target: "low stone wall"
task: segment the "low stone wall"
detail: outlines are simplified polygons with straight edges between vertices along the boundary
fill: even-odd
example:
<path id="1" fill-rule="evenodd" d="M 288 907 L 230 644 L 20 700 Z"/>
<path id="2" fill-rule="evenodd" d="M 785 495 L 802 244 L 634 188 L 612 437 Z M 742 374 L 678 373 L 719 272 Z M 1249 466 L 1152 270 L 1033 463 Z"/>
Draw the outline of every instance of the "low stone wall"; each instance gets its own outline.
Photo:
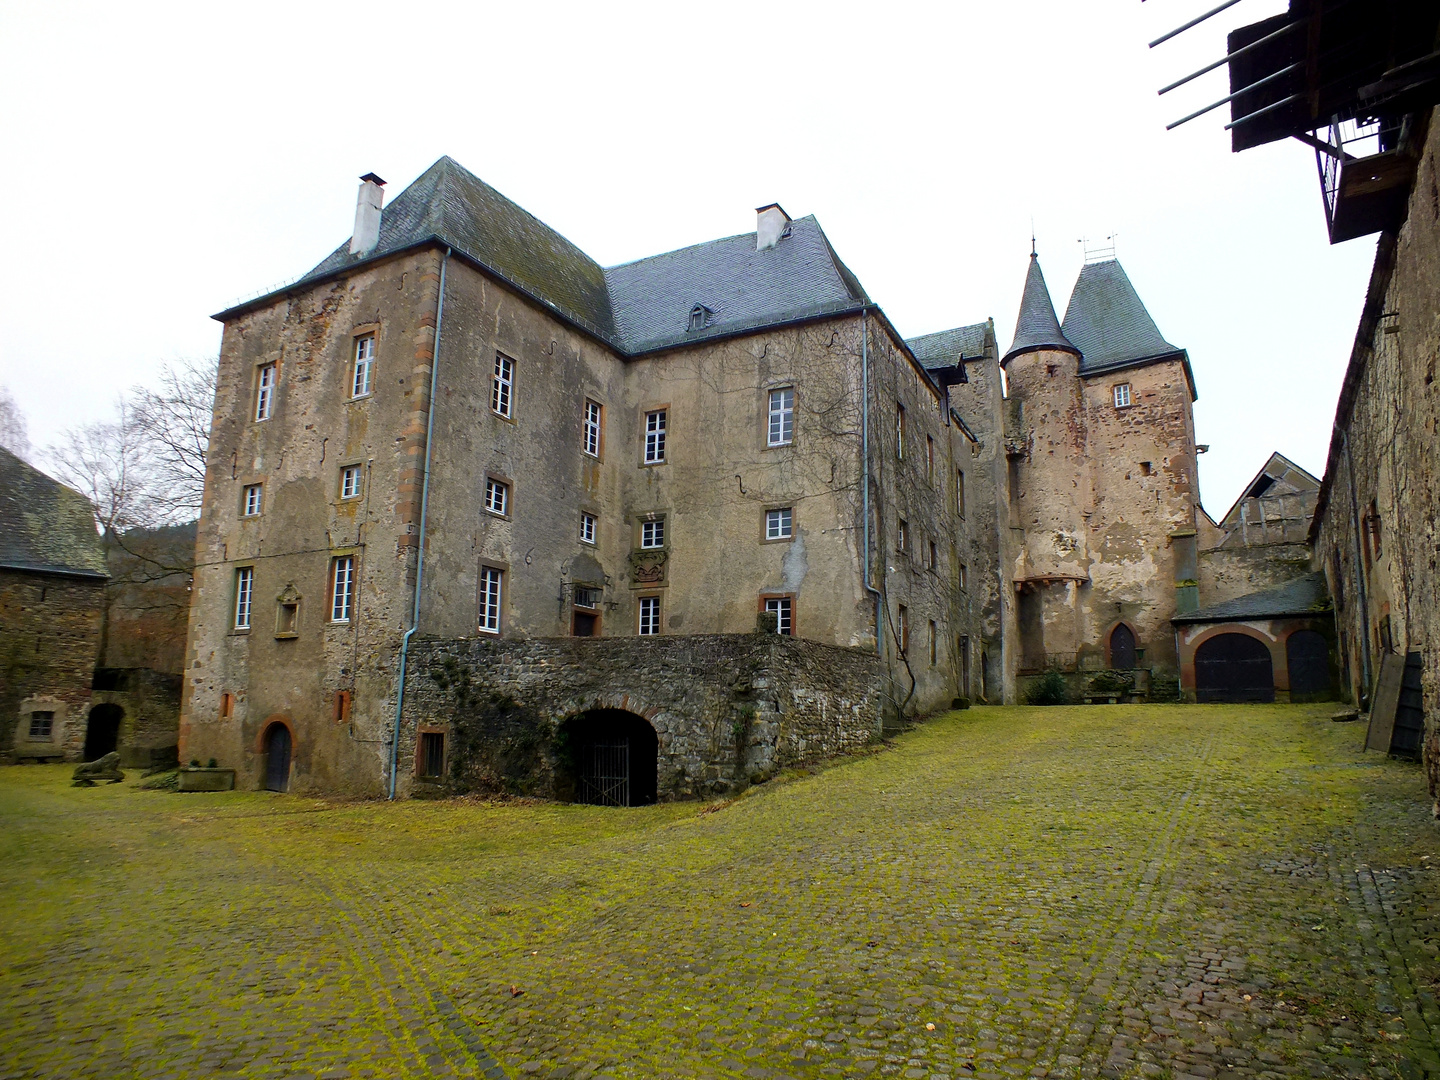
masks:
<path id="1" fill-rule="evenodd" d="M 497 790 L 555 796 L 564 720 L 592 709 L 618 709 L 642 716 L 658 734 L 657 785 L 660 799 L 708 796 L 766 777 L 784 767 L 823 759 L 864 745 L 878 734 L 883 678 L 879 659 L 871 652 L 758 633 L 602 639 L 460 640 L 421 639 L 412 644 L 400 755 L 402 780 L 415 772 L 415 749 L 420 731 L 447 733 L 447 786 L 452 790 Z"/>

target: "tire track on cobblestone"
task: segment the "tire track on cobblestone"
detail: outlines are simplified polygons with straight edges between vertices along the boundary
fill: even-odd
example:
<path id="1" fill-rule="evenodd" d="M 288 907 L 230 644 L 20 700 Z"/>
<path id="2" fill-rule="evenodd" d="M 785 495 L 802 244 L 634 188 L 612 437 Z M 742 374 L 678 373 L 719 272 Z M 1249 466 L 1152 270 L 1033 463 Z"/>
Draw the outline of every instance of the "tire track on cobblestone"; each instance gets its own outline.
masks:
<path id="1" fill-rule="evenodd" d="M 363 903 L 353 903 L 340 897 L 355 897 L 374 906 L 375 896 L 367 883 L 356 877 L 335 884 L 310 878 L 316 889 L 325 896 L 331 912 L 345 919 L 356 932 L 344 942 L 348 952 L 375 976 L 394 1014 L 403 1025 L 408 1016 L 425 1024 L 428 1030 L 438 1026 L 452 1044 L 448 1049 L 439 1044 L 428 1054 L 415 1043 L 413 1029 L 405 1028 L 408 1055 L 418 1063 L 409 1065 L 421 1076 L 453 1075 L 457 1067 L 466 1074 L 480 1074 L 491 1080 L 511 1079 L 455 1003 L 409 958 L 418 955 L 417 945 L 398 920 L 385 928 L 362 910 Z M 436 1057 L 443 1058 L 446 1069 L 438 1071 Z M 388 949 L 383 945 L 388 932 L 394 943 Z M 387 1031 L 393 1045 L 395 1035 Z"/>
<path id="2" fill-rule="evenodd" d="M 1119 926 L 1110 936 L 1110 946 L 1081 973 L 1084 989 L 1062 1030 L 1037 1057 L 1037 1068 L 1043 1067 L 1051 1078 L 1074 1077 L 1080 1068 L 1091 1076 L 1097 1063 L 1109 1055 L 1096 1049 L 1103 1038 L 1104 1005 L 1117 997 L 1114 979 L 1124 974 L 1125 962 L 1135 951 L 1137 942 L 1150 937 L 1175 888 L 1175 876 L 1172 871 L 1163 888 L 1158 887 L 1182 829 L 1190 836 L 1200 820 L 1198 808 L 1204 800 L 1199 792 L 1218 734 L 1213 732 L 1200 749 L 1191 779 L 1142 863 L 1145 867 L 1134 890 L 1134 897 L 1114 924 Z M 1061 1053 L 1068 1043 L 1077 1043 L 1072 1054 Z M 1087 1033 L 1081 1030 L 1082 1025 L 1092 1029 Z"/>

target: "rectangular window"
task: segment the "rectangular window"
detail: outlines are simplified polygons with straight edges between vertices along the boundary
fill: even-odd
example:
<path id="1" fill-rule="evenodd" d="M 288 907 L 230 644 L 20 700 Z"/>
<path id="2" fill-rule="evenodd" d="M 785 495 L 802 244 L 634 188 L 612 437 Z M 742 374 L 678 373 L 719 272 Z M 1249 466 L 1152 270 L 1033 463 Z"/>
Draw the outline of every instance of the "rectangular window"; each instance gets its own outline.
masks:
<path id="1" fill-rule="evenodd" d="M 646 413 L 644 460 L 646 464 L 661 463 L 665 461 L 666 446 L 667 410 L 659 410 Z"/>
<path id="2" fill-rule="evenodd" d="M 602 407 L 594 401 L 586 400 L 584 405 L 583 446 L 585 455 L 599 459 L 601 451 L 602 421 Z"/>
<path id="3" fill-rule="evenodd" d="M 767 597 L 764 601 L 764 609 L 767 614 L 774 614 L 776 618 L 776 633 L 786 636 L 793 636 L 793 618 L 792 599 L 788 597 Z"/>
<path id="4" fill-rule="evenodd" d="M 935 455 L 935 447 L 933 438 L 927 434 L 926 437 L 926 479 L 928 483 L 933 483 L 934 477 Z"/>
<path id="5" fill-rule="evenodd" d="M 645 521 L 641 526 L 641 549 L 656 549 L 664 547 L 665 541 L 665 522 L 663 518 Z"/>
<path id="6" fill-rule="evenodd" d="M 346 623 L 350 621 L 355 589 L 355 560 L 353 555 L 336 557 L 333 561 L 332 584 L 332 608 L 331 621 L 337 623 Z"/>
<path id="7" fill-rule="evenodd" d="M 422 732 L 420 736 L 420 776 L 424 778 L 439 778 L 443 776 L 445 755 L 444 734 L 439 732 Z"/>
<path id="8" fill-rule="evenodd" d="M 767 445 L 772 446 L 789 445 L 793 441 L 794 425 L 794 388 L 783 388 L 770 391 L 769 403 Z"/>
<path id="9" fill-rule="evenodd" d="M 249 629 L 251 625 L 254 575 L 254 567 L 243 567 L 236 570 L 236 599 L 234 629 Z"/>
<path id="10" fill-rule="evenodd" d="M 1115 385 L 1113 389 L 1115 407 L 1120 409 L 1132 405 L 1131 387 L 1128 383 Z"/>
<path id="11" fill-rule="evenodd" d="M 896 447 L 897 459 L 903 459 L 905 454 L 906 424 L 906 410 L 903 404 L 897 404 L 896 411 Z"/>
<path id="12" fill-rule="evenodd" d="M 482 632 L 498 634 L 500 630 L 500 624 L 503 578 L 503 571 L 493 567 L 482 567 L 480 575 L 478 628 Z"/>
<path id="13" fill-rule="evenodd" d="M 962 562 L 959 566 L 959 586 L 962 591 L 968 589 L 968 566 Z"/>
<path id="14" fill-rule="evenodd" d="M 492 411 L 506 419 L 512 417 L 514 363 L 511 359 L 497 352 L 495 362 L 492 389 Z"/>
<path id="15" fill-rule="evenodd" d="M 938 629 L 937 624 L 934 620 L 930 620 L 928 624 L 929 636 L 929 663 L 932 667 L 937 664 L 938 652 Z"/>
<path id="16" fill-rule="evenodd" d="M 597 526 L 597 519 L 595 515 L 582 512 L 580 520 L 580 540 L 585 543 L 596 544 Z"/>
<path id="17" fill-rule="evenodd" d="M 488 512 L 501 516 L 507 516 L 509 509 L 509 485 L 496 479 L 487 477 L 485 492 L 485 507 Z"/>
<path id="18" fill-rule="evenodd" d="M 638 632 L 640 636 L 654 636 L 660 634 L 660 597 L 644 597 L 639 600 L 638 625 Z"/>
<path id="19" fill-rule="evenodd" d="M 781 508 L 766 511 L 766 530 L 765 534 L 767 540 L 780 540 L 792 538 L 792 508 Z"/>
<path id="20" fill-rule="evenodd" d="M 369 395 L 372 391 L 373 364 L 375 347 L 375 335 L 369 334 L 356 339 L 356 345 L 352 385 L 352 398 L 360 398 Z"/>
<path id="21" fill-rule="evenodd" d="M 897 551 L 907 554 L 910 550 L 910 535 L 908 522 L 904 519 L 899 519 L 897 527 Z"/>
<path id="22" fill-rule="evenodd" d="M 361 465 L 344 466 L 341 470 L 340 483 L 340 496 L 341 500 L 357 498 L 362 494 L 362 478 Z"/>
<path id="23" fill-rule="evenodd" d="M 908 653 L 909 641 L 909 625 L 908 606 L 901 604 L 898 608 L 898 623 L 897 632 L 899 649 L 901 653 Z"/>
<path id="24" fill-rule="evenodd" d="M 53 733 L 54 711 L 37 711 L 31 713 L 28 732 L 28 738 L 32 740 L 51 740 Z"/>
<path id="25" fill-rule="evenodd" d="M 935 571 L 938 567 L 938 551 L 936 542 L 930 541 L 928 545 L 928 570 Z"/>
<path id="26" fill-rule="evenodd" d="M 589 586 L 576 586 L 574 590 L 574 603 L 576 607 L 592 610 L 598 608 L 601 600 L 601 589 Z"/>
<path id="27" fill-rule="evenodd" d="M 966 511 L 965 477 L 962 470 L 957 470 L 956 477 L 956 504 L 958 516 L 962 519 L 965 517 Z"/>
<path id="28" fill-rule="evenodd" d="M 272 413 L 277 372 L 277 364 L 271 363 L 261 366 L 258 370 L 255 416 L 255 421 L 263 421 L 269 419 Z"/>
<path id="29" fill-rule="evenodd" d="M 260 515 L 262 511 L 263 497 L 263 485 L 258 484 L 244 486 L 242 515 L 248 517 Z"/>
<path id="30" fill-rule="evenodd" d="M 233 693 L 226 692 L 221 695 L 219 714 L 221 719 L 228 719 L 233 717 L 235 697 Z"/>

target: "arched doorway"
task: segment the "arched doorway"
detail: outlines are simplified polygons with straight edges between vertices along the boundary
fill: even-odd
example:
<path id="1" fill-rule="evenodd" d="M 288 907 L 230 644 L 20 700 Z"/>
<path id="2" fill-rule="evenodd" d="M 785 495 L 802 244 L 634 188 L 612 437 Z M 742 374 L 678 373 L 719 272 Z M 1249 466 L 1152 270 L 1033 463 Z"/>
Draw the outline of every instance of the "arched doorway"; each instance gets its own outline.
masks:
<path id="1" fill-rule="evenodd" d="M 1110 668 L 1116 670 L 1133 670 L 1137 665 L 1137 644 L 1133 630 L 1126 624 L 1120 623 L 1112 631 L 1109 642 L 1110 654 Z"/>
<path id="2" fill-rule="evenodd" d="M 263 743 L 265 754 L 265 789 L 282 793 L 287 791 L 290 773 L 292 743 L 289 729 L 283 723 L 275 722 L 266 730 Z"/>
<path id="3" fill-rule="evenodd" d="M 1196 649 L 1195 664 L 1197 702 L 1274 702 L 1273 667 L 1270 652 L 1264 642 L 1248 635 L 1237 633 L 1223 633 L 1204 642 Z"/>
<path id="4" fill-rule="evenodd" d="M 1286 652 L 1292 701 L 1312 700 L 1330 695 L 1331 687 L 1330 656 L 1329 644 L 1323 635 L 1316 631 L 1307 629 L 1292 632 L 1286 640 Z"/>
<path id="5" fill-rule="evenodd" d="M 124 716 L 123 707 L 109 703 L 103 703 L 93 706 L 89 713 L 87 723 L 83 757 L 86 762 L 91 762 L 117 750 L 119 729 Z"/>
<path id="6" fill-rule="evenodd" d="M 595 805 L 626 806 L 650 805 L 656 802 L 658 739 L 654 729 L 643 717 L 621 710 L 595 709 L 574 716 L 563 725 L 564 746 L 557 794 L 568 795 L 573 801 Z"/>

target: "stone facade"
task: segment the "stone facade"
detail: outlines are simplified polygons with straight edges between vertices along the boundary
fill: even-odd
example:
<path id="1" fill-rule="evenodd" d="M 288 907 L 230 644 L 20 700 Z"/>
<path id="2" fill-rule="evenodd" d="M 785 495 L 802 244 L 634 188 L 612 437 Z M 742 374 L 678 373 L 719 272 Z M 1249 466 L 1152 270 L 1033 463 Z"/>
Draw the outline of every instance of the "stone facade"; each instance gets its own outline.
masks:
<path id="1" fill-rule="evenodd" d="M 1435 373 L 1440 349 L 1440 189 L 1440 124 L 1433 115 L 1421 114 L 1419 129 L 1411 138 L 1416 167 L 1404 224 L 1381 235 L 1363 313 L 1340 397 L 1327 467 L 1312 535 L 1317 566 L 1325 571 L 1336 605 L 1344 679 L 1357 701 L 1368 707 L 1383 653 L 1420 654 L 1425 736 L 1423 747 L 1432 797 L 1440 801 L 1440 536 L 1437 532 L 1440 511 L 1440 389 Z"/>
<path id="2" fill-rule="evenodd" d="M 595 710 L 622 710 L 646 719 L 658 735 L 657 788 L 661 799 L 716 795 L 773 775 L 776 771 L 853 750 L 879 738 L 883 721 L 881 663 L 873 649 L 846 648 L 754 631 L 750 634 L 596 638 L 421 640 L 413 648 L 415 678 L 407 684 L 406 715 L 411 724 L 401 745 L 402 760 L 416 761 L 416 731 L 443 735 L 447 749 L 446 790 L 508 791 L 564 797 L 558 759 L 564 722 Z"/>

